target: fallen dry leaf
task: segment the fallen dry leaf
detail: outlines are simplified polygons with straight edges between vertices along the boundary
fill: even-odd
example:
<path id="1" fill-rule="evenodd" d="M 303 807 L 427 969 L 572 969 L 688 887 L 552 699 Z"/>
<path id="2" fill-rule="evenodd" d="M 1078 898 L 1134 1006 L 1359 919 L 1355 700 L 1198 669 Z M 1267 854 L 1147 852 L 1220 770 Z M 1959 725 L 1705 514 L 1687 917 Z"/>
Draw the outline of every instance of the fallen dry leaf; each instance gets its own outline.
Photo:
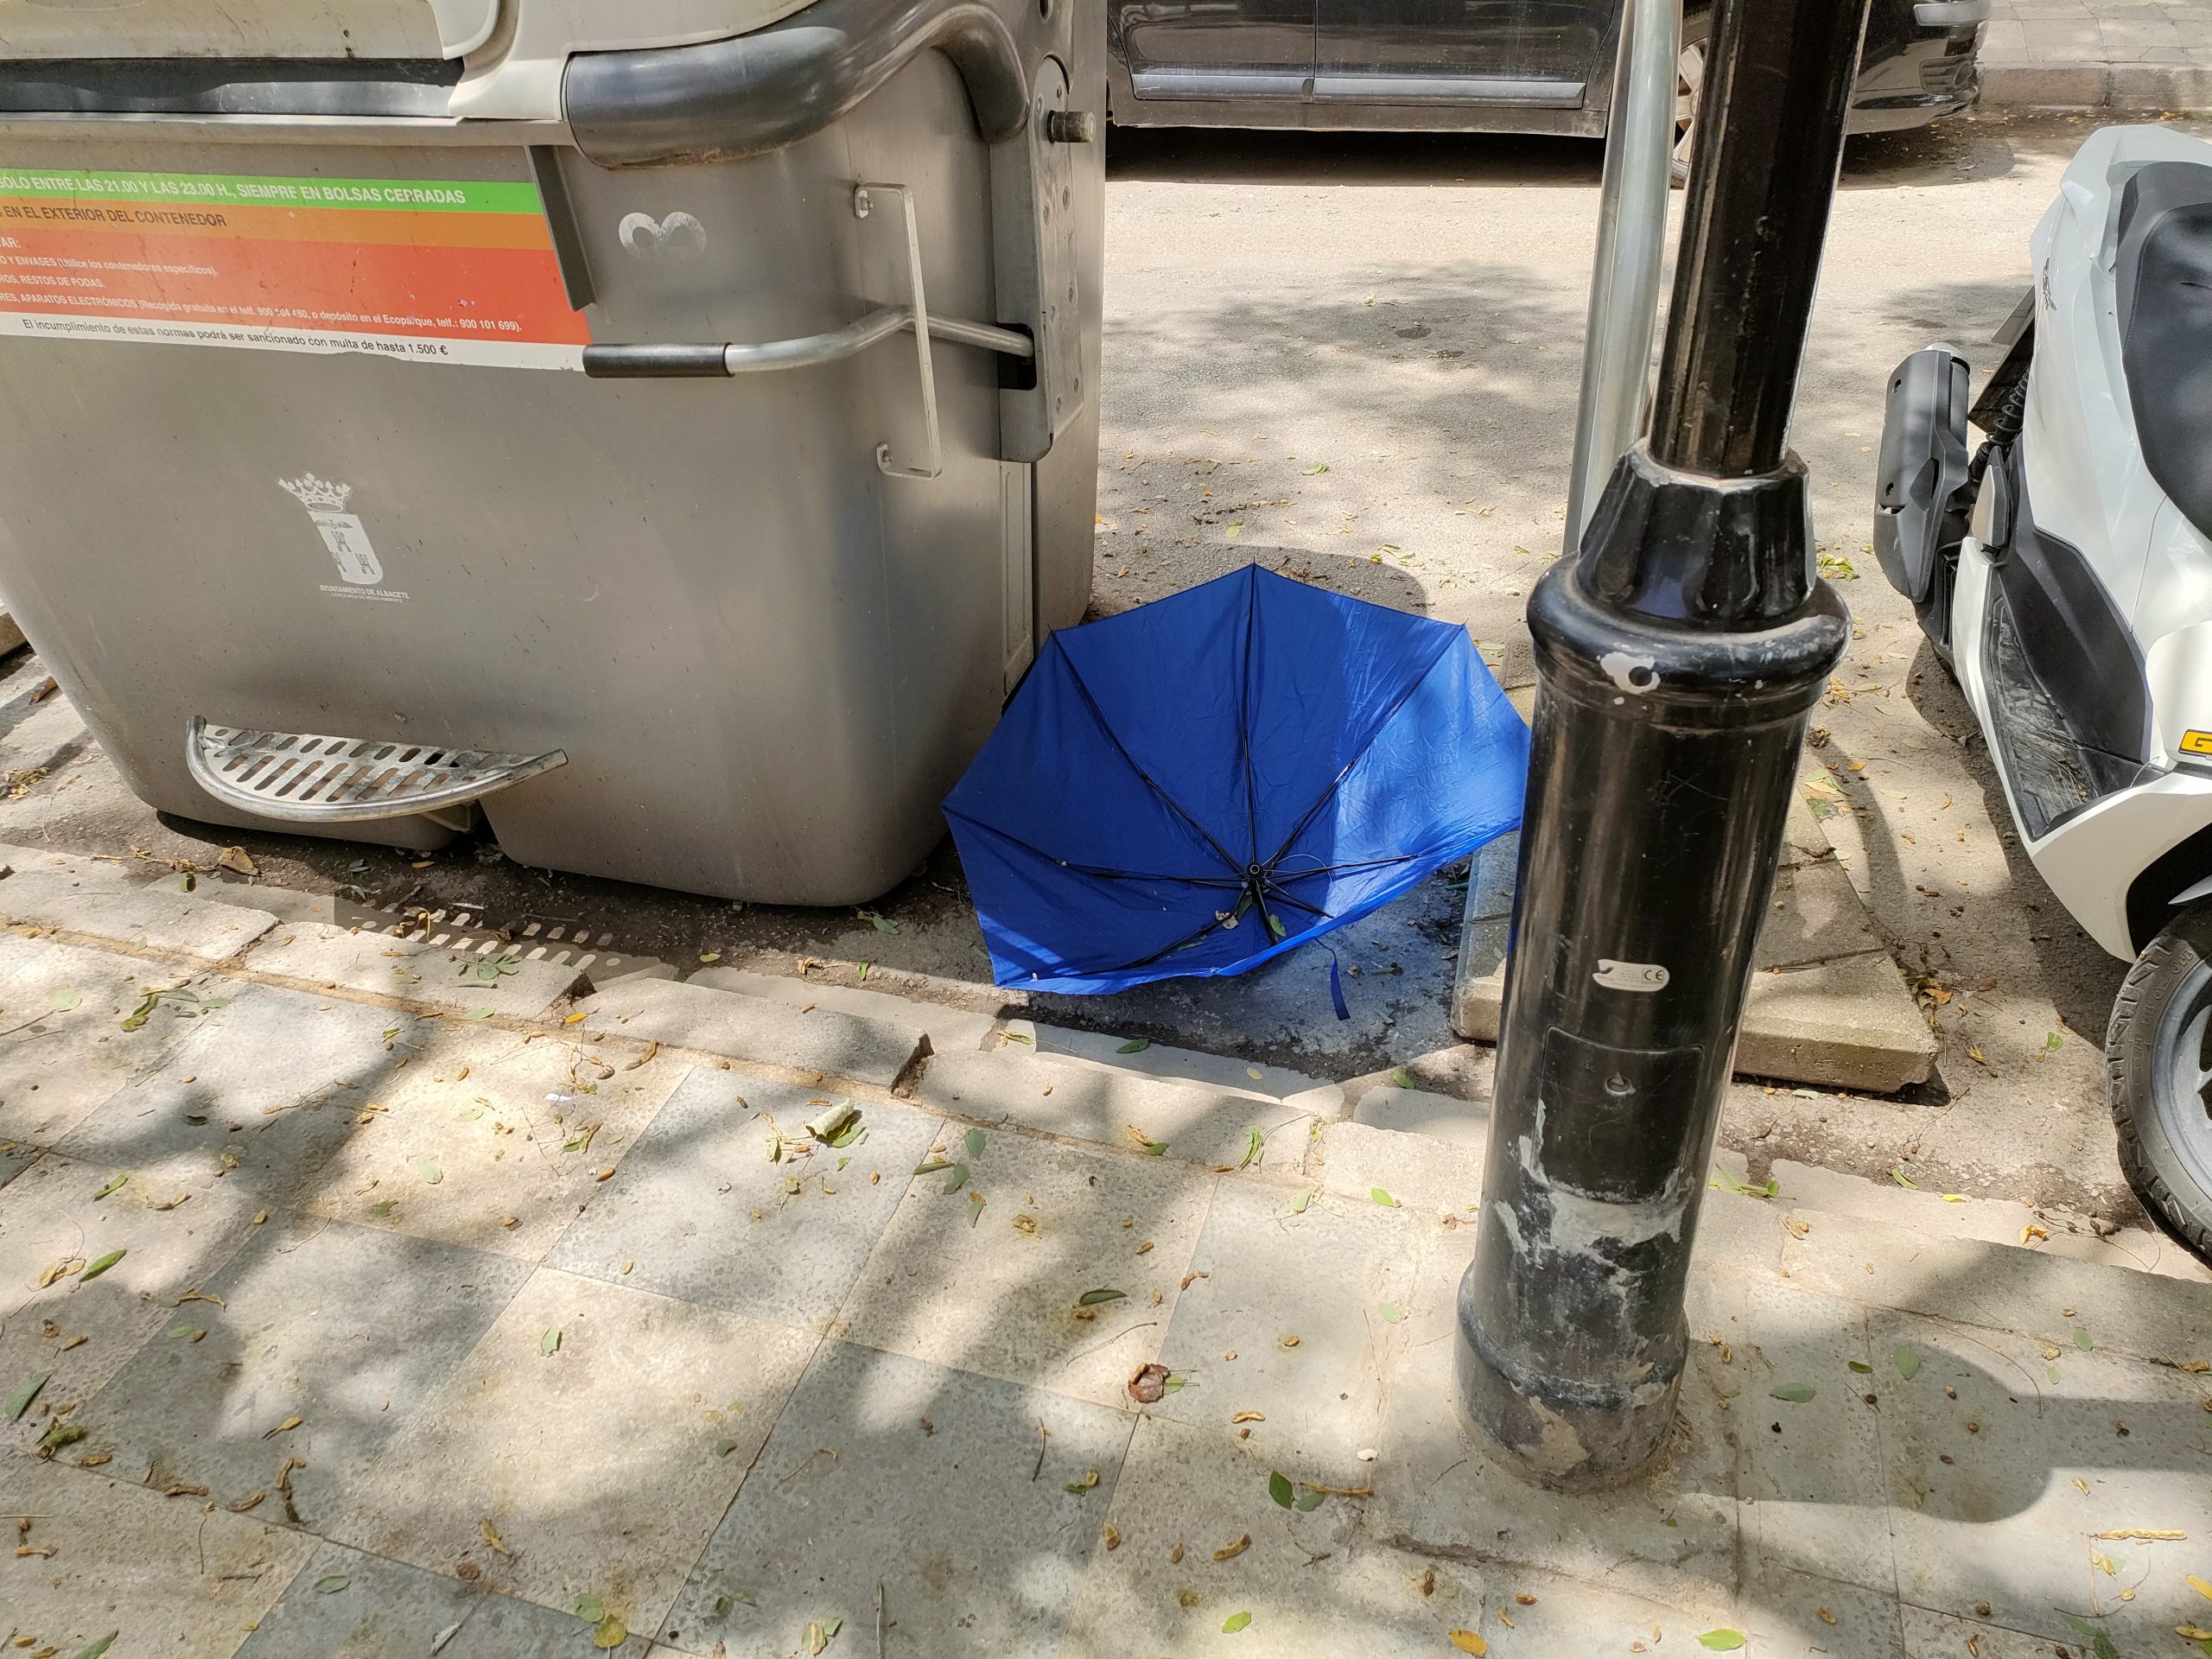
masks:
<path id="1" fill-rule="evenodd" d="M 1467 1654 L 1481 1656 L 1488 1652 L 1488 1643 L 1480 1635 L 1470 1630 L 1459 1629 L 1449 1632 L 1449 1640 L 1454 1648 Z"/>
<path id="2" fill-rule="evenodd" d="M 265 1433 L 263 1438 L 268 1440 L 294 1429 L 302 1425 L 303 1418 L 296 1414 L 289 1417 L 275 1427 Z"/>
<path id="3" fill-rule="evenodd" d="M 1256 1411 L 1248 1410 L 1236 1413 L 1231 1418 L 1232 1424 L 1236 1424 L 1265 1421 L 1265 1414 Z"/>
<path id="4" fill-rule="evenodd" d="M 2089 1535 L 2092 1538 L 2101 1540 L 2178 1541 L 2186 1540 L 2187 1532 L 2177 1529 L 2148 1529 L 2138 1528 L 2099 1531 Z"/>
<path id="5" fill-rule="evenodd" d="M 1249 1548 L 1251 1541 L 1250 1535 L 1247 1532 L 1231 1544 L 1212 1552 L 1212 1558 L 1217 1561 L 1226 1560 L 1239 1555 Z"/>
<path id="6" fill-rule="evenodd" d="M 1131 1397 L 1141 1403 L 1155 1403 L 1164 1396 L 1168 1374 L 1165 1367 L 1155 1362 L 1141 1366 L 1128 1379 L 1127 1389 Z"/>

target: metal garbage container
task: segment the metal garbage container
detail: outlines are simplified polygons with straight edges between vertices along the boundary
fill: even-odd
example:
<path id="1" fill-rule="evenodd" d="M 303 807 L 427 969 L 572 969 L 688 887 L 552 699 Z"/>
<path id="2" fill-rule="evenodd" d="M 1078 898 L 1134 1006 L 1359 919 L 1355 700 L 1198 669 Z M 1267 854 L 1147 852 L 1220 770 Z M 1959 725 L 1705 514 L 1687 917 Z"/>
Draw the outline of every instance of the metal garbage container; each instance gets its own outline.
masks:
<path id="1" fill-rule="evenodd" d="M 504 851 L 524 863 L 755 900 L 828 905 L 868 899 L 906 875 L 942 831 L 937 804 L 982 741 L 1046 629 L 1075 622 L 1087 602 L 1094 531 L 1102 239 L 1103 8 L 1065 0 L 146 0 L 122 10 L 0 5 L 0 580 L 32 642 L 137 794 L 186 818 L 428 848 L 486 816 Z"/>

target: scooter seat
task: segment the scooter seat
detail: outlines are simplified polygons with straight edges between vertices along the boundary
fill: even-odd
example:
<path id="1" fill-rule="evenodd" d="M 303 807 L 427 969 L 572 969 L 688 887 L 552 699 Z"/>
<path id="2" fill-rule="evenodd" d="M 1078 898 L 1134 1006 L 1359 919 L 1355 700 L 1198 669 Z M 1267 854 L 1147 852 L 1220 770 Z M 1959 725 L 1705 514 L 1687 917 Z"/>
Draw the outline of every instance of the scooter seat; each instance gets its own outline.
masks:
<path id="1" fill-rule="evenodd" d="M 2198 529 L 2212 537 L 2212 165 L 2165 160 L 2144 166 L 2126 182 L 2121 197 L 2115 275 L 2122 359 L 2139 444 L 2152 478 Z"/>

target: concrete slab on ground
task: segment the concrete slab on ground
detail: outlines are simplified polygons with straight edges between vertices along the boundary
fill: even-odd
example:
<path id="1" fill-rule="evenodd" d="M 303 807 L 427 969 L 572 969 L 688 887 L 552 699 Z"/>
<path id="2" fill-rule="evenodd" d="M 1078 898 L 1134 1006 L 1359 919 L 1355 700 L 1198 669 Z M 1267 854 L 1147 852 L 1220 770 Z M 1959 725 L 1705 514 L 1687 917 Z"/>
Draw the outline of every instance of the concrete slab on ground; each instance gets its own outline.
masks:
<path id="1" fill-rule="evenodd" d="M 1979 51 L 1981 106 L 2160 112 L 2212 109 L 2212 16 L 2198 0 L 1995 0 Z"/>

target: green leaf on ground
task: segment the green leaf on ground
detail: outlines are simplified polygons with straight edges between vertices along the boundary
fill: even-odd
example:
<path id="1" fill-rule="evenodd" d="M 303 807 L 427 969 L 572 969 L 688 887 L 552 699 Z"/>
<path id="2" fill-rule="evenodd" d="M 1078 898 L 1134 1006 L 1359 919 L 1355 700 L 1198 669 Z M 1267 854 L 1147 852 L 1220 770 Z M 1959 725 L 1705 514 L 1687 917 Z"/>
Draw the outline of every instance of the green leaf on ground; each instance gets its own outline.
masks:
<path id="1" fill-rule="evenodd" d="M 2090 1622 L 2071 1613 L 2062 1611 L 2061 1617 L 2078 1633 L 2090 1643 L 2095 1659 L 2119 1659 L 2118 1650 L 2108 1635 Z"/>
<path id="2" fill-rule="evenodd" d="M 629 1633 L 625 1621 L 614 1613 L 608 1612 L 598 1622 L 593 1631 L 593 1645 L 599 1649 L 612 1649 L 620 1648 L 626 1642 Z"/>
<path id="3" fill-rule="evenodd" d="M 96 1200 L 103 1198 L 119 1190 L 128 1183 L 128 1174 L 114 1176 L 91 1196 Z"/>
<path id="4" fill-rule="evenodd" d="M 1248 1167 L 1259 1161 L 1264 1152 L 1264 1135 L 1259 1128 L 1248 1128 L 1248 1137 L 1245 1149 L 1239 1164 L 1239 1167 Z"/>
<path id="5" fill-rule="evenodd" d="M 372 1213 L 380 1217 L 389 1217 L 397 1207 L 397 1200 L 387 1199 L 378 1202 L 371 1206 Z"/>
<path id="6" fill-rule="evenodd" d="M 1317 1490 L 1309 1490 L 1299 1497 L 1294 1506 L 1300 1512 L 1309 1513 L 1319 1508 L 1328 1495 Z"/>
<path id="7" fill-rule="evenodd" d="M 589 1623 L 596 1624 L 606 1614 L 602 1598 L 597 1594 L 588 1592 L 576 1597 L 573 1611 L 577 1618 Z"/>
<path id="8" fill-rule="evenodd" d="M 57 1419 L 48 1427 L 37 1444 L 37 1450 L 51 1452 L 85 1439 L 89 1432 L 82 1427 Z"/>
<path id="9" fill-rule="evenodd" d="M 2072 1338 L 2075 1347 L 2083 1351 L 2091 1351 L 2094 1345 L 2091 1333 L 2085 1328 L 2077 1326 L 2073 1331 Z"/>
<path id="10" fill-rule="evenodd" d="M 716 1442 L 714 1448 L 715 1455 L 719 1457 L 728 1457 L 736 1449 L 737 1442 L 733 1440 L 725 1439 Z"/>
<path id="11" fill-rule="evenodd" d="M 1316 462 L 1314 465 L 1304 470 L 1304 475 L 1312 476 L 1327 473 L 1330 469 L 1326 462 Z"/>
<path id="12" fill-rule="evenodd" d="M 2057 1051 L 2063 1046 L 2063 1039 L 2060 1033 L 2055 1031 L 2048 1033 L 2044 1049 L 2046 1052 Z"/>
<path id="13" fill-rule="evenodd" d="M 434 1162 L 427 1159 L 417 1161 L 416 1171 L 424 1184 L 439 1185 L 442 1179 L 442 1169 Z"/>
<path id="14" fill-rule="evenodd" d="M 1153 1141 L 1146 1144 L 1141 1149 L 1143 1155 L 1162 1156 L 1169 1150 L 1169 1144 L 1164 1141 Z"/>
<path id="15" fill-rule="evenodd" d="M 461 1017 L 470 1020 L 484 1020 L 491 1018 L 496 1011 L 487 1007 L 467 1009 Z"/>
<path id="16" fill-rule="evenodd" d="M 1231 1615 L 1222 1624 L 1223 1633 L 1233 1634 L 1242 1631 L 1250 1624 L 1252 1617 L 1249 1611 L 1241 1611 Z"/>
<path id="17" fill-rule="evenodd" d="M 983 1130 L 971 1127 L 966 1133 L 963 1142 L 969 1158 L 979 1158 L 984 1151 L 986 1142 Z"/>
<path id="18" fill-rule="evenodd" d="M 1301 1190 L 1293 1205 L 1292 1214 L 1302 1214 L 1306 1211 L 1314 1195 L 1314 1189 Z"/>
<path id="19" fill-rule="evenodd" d="M 869 912 L 869 918 L 876 931 L 888 934 L 896 934 L 899 931 L 899 924 L 879 913 Z"/>
<path id="20" fill-rule="evenodd" d="M 931 1158 L 917 1166 L 913 1173 L 917 1177 L 954 1167 L 950 1160 Z"/>
<path id="21" fill-rule="evenodd" d="M 1893 1352 L 1893 1360 L 1901 1376 L 1909 1381 L 1916 1375 L 1920 1366 L 1920 1356 L 1911 1344 L 1897 1344 Z"/>
<path id="22" fill-rule="evenodd" d="M 1370 1198 L 1375 1204 L 1386 1207 L 1399 1207 L 1399 1202 L 1387 1190 L 1376 1186 L 1370 1189 Z"/>
<path id="23" fill-rule="evenodd" d="M 562 1334 L 558 1328 L 550 1328 L 542 1335 L 540 1344 L 541 1354 L 550 1356 L 555 1353 L 561 1346 Z"/>
<path id="24" fill-rule="evenodd" d="M 318 1593 L 326 1595 L 334 1594 L 347 1587 L 350 1582 L 349 1575 L 340 1573 L 333 1573 L 318 1580 L 314 1587 Z"/>
<path id="25" fill-rule="evenodd" d="M 1270 1497 L 1280 1506 L 1287 1509 L 1293 1507 L 1294 1501 L 1294 1491 L 1292 1483 L 1279 1471 L 1270 1472 L 1267 1484 Z"/>
<path id="26" fill-rule="evenodd" d="M 1095 1468 L 1086 1470 L 1084 1476 L 1077 1480 L 1065 1484 L 1063 1491 L 1076 1495 L 1083 1495 L 1097 1487 L 1100 1478 L 1099 1471 Z"/>
<path id="27" fill-rule="evenodd" d="M 1864 1375 L 1872 1373 L 1873 1367 L 1868 1363 L 1853 1359 L 1847 1362 L 1848 1370 L 1854 1373 Z"/>
<path id="28" fill-rule="evenodd" d="M 1764 1199 L 1770 1199 L 1779 1196 L 1778 1179 L 1771 1178 L 1764 1183 L 1747 1183 L 1738 1180 L 1726 1170 L 1715 1166 L 1714 1174 L 1710 1185 L 1719 1189 L 1738 1194 Z"/>
<path id="29" fill-rule="evenodd" d="M 1381 1316 L 1386 1323 L 1395 1324 L 1402 1321 L 1405 1317 L 1404 1310 L 1395 1303 L 1386 1302 L 1382 1304 L 1379 1310 Z"/>
<path id="30" fill-rule="evenodd" d="M 1126 1293 L 1117 1288 L 1100 1287 L 1086 1291 L 1077 1298 L 1077 1306 L 1091 1306 L 1125 1298 Z"/>
<path id="31" fill-rule="evenodd" d="M 948 1194 L 958 1192 L 968 1181 L 969 1172 L 965 1163 L 956 1163 L 950 1166 L 950 1173 L 942 1191 Z"/>
<path id="32" fill-rule="evenodd" d="M 73 988 L 61 988 L 50 992 L 47 1002 L 53 1012 L 67 1012 L 78 1007 L 82 1001 L 81 993 Z"/>
<path id="33" fill-rule="evenodd" d="M 1416 1086 L 1414 1079 L 1408 1071 L 1403 1067 L 1393 1068 L 1390 1076 L 1392 1083 L 1401 1089 L 1411 1090 Z"/>
<path id="34" fill-rule="evenodd" d="M 119 1634 L 119 1630 L 112 1630 L 79 1650 L 71 1659 L 99 1659 L 106 1653 Z"/>
<path id="35" fill-rule="evenodd" d="M 127 1249 L 117 1249 L 98 1258 L 85 1268 L 78 1279 L 80 1285 L 100 1276 L 124 1259 L 128 1253 Z"/>
<path id="36" fill-rule="evenodd" d="M 1776 1399 L 1797 1403 L 1808 1402 L 1815 1396 L 1815 1389 L 1810 1384 L 1800 1382 L 1782 1383 L 1771 1390 L 1771 1396 Z"/>
<path id="37" fill-rule="evenodd" d="M 10 1421 L 19 1421 L 50 1378 L 51 1373 L 41 1375 L 26 1384 L 9 1398 L 5 1406 L 5 1413 Z"/>
<path id="38" fill-rule="evenodd" d="M 1140 1052 L 1148 1049 L 1151 1045 L 1149 1039 L 1142 1038 L 1133 1038 L 1120 1045 L 1116 1052 L 1122 1054 L 1129 1054 Z"/>
<path id="39" fill-rule="evenodd" d="M 1906 1174 L 1901 1168 L 1893 1166 L 1889 1172 L 1893 1182 L 1900 1187 L 1917 1191 L 1917 1183 Z"/>
<path id="40" fill-rule="evenodd" d="M 1707 1631 L 1700 1635 L 1697 1639 L 1701 1645 L 1711 1650 L 1733 1650 L 1742 1649 L 1745 1644 L 1745 1637 L 1738 1631 L 1730 1629 L 1722 1628 Z"/>

